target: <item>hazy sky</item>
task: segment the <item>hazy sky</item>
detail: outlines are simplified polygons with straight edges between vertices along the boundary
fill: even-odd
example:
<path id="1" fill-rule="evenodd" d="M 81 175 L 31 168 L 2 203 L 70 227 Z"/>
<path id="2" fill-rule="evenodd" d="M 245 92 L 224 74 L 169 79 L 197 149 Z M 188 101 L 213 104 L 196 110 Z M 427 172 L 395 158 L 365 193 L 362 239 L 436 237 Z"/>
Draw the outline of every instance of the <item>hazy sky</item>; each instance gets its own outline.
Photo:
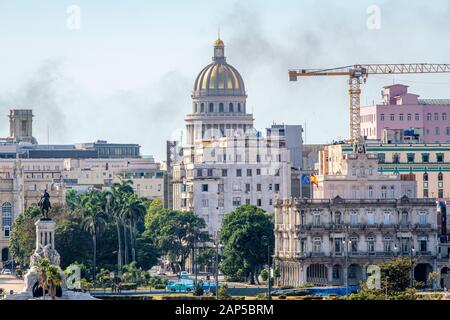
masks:
<path id="1" fill-rule="evenodd" d="M 240 1 L 190 0 L 155 1 L 45 0 L 0 0 L 0 119 L 0 136 L 8 136 L 7 114 L 11 107 L 34 109 L 34 134 L 40 143 L 47 143 L 47 127 L 51 144 L 83 142 L 105 139 L 111 142 L 140 143 L 143 153 L 163 160 L 165 149 L 165 140 L 179 138 L 179 130 L 184 128 L 183 116 L 191 110 L 190 95 L 195 78 L 200 70 L 211 61 L 212 47 L 219 26 L 225 43 L 228 62 L 236 67 L 244 78 L 248 95 L 248 110 L 254 112 L 256 128 L 262 129 L 274 122 L 293 124 L 307 124 L 307 143 L 325 143 L 348 135 L 348 107 L 347 82 L 345 77 L 306 78 L 296 83 L 288 82 L 287 69 L 294 67 L 334 67 L 360 63 L 450 63 L 450 1 L 374 1 L 350 0 L 334 1 L 272 1 L 252 0 Z M 410 91 L 420 94 L 422 98 L 450 98 L 450 74 L 385 77 L 370 77 L 363 89 L 362 104 L 379 100 L 381 87 L 396 82 L 410 85 Z M 67 8 L 77 4 L 81 10 L 80 30 L 67 28 Z M 380 29 L 369 29 L 366 24 L 370 16 L 366 9 L 374 4 L 380 8 Z"/>

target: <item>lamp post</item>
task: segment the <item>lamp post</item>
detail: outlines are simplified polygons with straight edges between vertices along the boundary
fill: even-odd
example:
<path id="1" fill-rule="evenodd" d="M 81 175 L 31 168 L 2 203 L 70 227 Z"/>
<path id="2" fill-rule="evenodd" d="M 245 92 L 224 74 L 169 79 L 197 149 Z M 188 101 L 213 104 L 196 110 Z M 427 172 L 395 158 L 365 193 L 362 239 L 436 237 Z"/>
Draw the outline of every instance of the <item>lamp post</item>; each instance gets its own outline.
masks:
<path id="1" fill-rule="evenodd" d="M 218 235 L 216 231 L 215 242 L 216 247 L 215 254 L 215 266 L 216 272 L 215 276 L 216 284 L 216 291 L 215 289 L 216 296 L 217 301 L 218 299 L 218 291 L 219 287 L 218 272 L 219 274 L 218 258 L 219 244 Z"/>
<path id="2" fill-rule="evenodd" d="M 411 288 L 413 287 L 414 283 L 414 275 L 413 260 L 413 256 L 415 249 L 413 245 L 411 245 L 410 248 L 410 269 L 411 267 L 410 276 L 410 284 Z"/>
<path id="3" fill-rule="evenodd" d="M 267 249 L 268 267 L 268 281 L 267 279 L 268 285 L 268 300 L 271 300 L 271 271 L 270 254 L 270 246 L 268 243 Z"/>
<path id="4" fill-rule="evenodd" d="M 346 288 L 346 295 L 348 295 L 348 286 L 349 288 L 348 281 L 348 255 L 349 251 L 348 246 L 351 241 L 349 240 L 347 240 L 347 233 L 346 236 L 345 240 L 343 240 L 343 244 L 345 244 L 345 273 L 344 284 Z"/>

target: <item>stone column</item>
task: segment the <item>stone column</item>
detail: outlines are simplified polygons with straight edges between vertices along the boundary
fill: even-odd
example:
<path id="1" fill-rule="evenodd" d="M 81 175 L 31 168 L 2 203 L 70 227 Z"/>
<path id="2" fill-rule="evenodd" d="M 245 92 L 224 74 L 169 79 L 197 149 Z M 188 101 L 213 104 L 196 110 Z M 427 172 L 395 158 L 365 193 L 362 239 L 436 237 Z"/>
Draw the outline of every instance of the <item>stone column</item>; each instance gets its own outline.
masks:
<path id="1" fill-rule="evenodd" d="M 35 223 L 36 229 L 36 250 L 40 247 L 44 247 L 50 243 L 51 249 L 55 249 L 54 237 L 55 227 L 55 223 L 54 221 L 50 219 L 46 220 L 44 219 L 40 219 Z"/>

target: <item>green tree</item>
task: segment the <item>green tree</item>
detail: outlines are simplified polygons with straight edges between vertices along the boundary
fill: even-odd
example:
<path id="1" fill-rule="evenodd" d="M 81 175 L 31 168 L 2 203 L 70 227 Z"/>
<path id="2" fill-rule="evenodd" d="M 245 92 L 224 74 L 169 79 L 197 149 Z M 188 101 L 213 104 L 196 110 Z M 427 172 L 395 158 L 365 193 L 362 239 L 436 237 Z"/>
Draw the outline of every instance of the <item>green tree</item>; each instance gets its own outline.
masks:
<path id="1" fill-rule="evenodd" d="M 208 233 L 202 230 L 206 227 L 205 221 L 193 212 L 183 212 L 175 210 L 164 209 L 157 212 L 147 220 L 147 230 L 154 238 L 154 242 L 163 254 L 167 255 L 172 263 L 172 270 L 175 272 L 185 269 L 185 262 L 196 243 L 207 241 L 209 237 Z"/>
<path id="2" fill-rule="evenodd" d="M 9 247 L 14 258 L 16 262 L 23 266 L 27 266 L 29 263 L 29 259 L 33 252 L 35 247 L 35 227 L 34 223 L 38 218 L 40 214 L 39 210 L 35 207 L 29 207 L 24 213 L 19 215 L 14 222 L 11 236 L 9 242 Z"/>
<path id="3" fill-rule="evenodd" d="M 248 278 L 250 283 L 254 284 L 258 274 L 258 270 L 267 262 L 268 245 L 273 251 L 274 241 L 272 217 L 262 209 L 256 207 L 251 205 L 244 205 L 237 208 L 229 214 L 225 216 L 220 232 L 220 241 L 223 245 L 222 260 L 220 264 L 220 269 L 228 276 L 240 278 Z"/>
<path id="4" fill-rule="evenodd" d="M 93 256 L 92 272 L 94 281 L 96 278 L 97 247 L 97 236 L 106 225 L 107 223 L 107 217 L 105 213 L 104 206 L 104 200 L 103 202 L 104 194 L 100 191 L 94 191 L 84 195 L 81 200 L 81 205 L 80 209 L 83 216 L 83 220 L 82 224 L 84 229 L 89 232 L 92 238 Z"/>
<path id="5" fill-rule="evenodd" d="M 137 264 L 142 268 L 147 270 L 156 265 L 160 256 L 160 251 L 156 246 L 154 242 L 154 237 L 148 231 L 144 231 L 136 240 L 136 248 Z"/>

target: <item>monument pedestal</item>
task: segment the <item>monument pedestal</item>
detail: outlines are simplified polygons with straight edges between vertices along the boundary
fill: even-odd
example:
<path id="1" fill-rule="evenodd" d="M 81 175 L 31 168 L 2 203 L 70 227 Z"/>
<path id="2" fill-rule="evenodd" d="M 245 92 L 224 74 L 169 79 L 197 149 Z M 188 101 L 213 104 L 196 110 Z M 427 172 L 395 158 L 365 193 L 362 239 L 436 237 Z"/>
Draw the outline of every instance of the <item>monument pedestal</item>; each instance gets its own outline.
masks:
<path id="1" fill-rule="evenodd" d="M 39 259 L 47 259 L 51 265 L 55 265 L 59 267 L 60 263 L 60 256 L 55 247 L 55 239 L 54 235 L 55 231 L 55 222 L 48 218 L 38 220 L 35 224 L 36 228 L 36 248 L 33 254 L 30 258 L 30 268 L 24 277 L 24 289 L 19 293 L 6 295 L 5 300 L 19 300 L 42 299 L 42 297 L 34 297 L 33 291 L 35 288 L 39 280 L 38 273 L 38 265 Z M 96 300 L 90 294 L 77 292 L 69 291 L 65 283 L 65 273 L 60 269 L 60 273 L 63 280 L 61 297 L 57 297 L 57 299 L 64 300 Z M 51 299 L 48 295 L 47 299 Z"/>

